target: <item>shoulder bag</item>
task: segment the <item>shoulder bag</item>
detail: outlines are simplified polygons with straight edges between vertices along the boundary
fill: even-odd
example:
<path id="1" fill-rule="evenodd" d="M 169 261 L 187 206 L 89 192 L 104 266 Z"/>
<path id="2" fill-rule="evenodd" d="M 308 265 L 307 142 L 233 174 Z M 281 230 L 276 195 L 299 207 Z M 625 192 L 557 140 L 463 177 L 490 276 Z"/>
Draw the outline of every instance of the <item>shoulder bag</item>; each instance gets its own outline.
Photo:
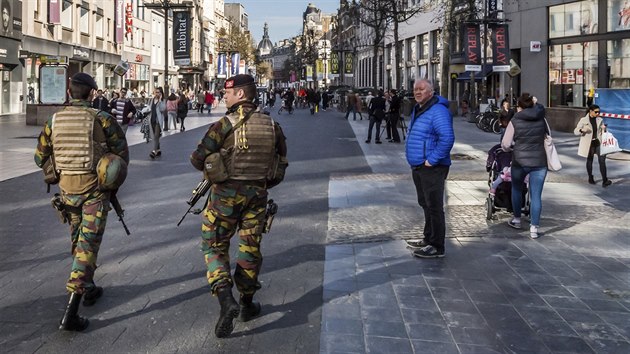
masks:
<path id="1" fill-rule="evenodd" d="M 547 130 L 544 141 L 544 146 L 547 158 L 547 162 L 548 170 L 556 172 L 562 169 L 562 165 L 560 161 L 559 156 L 556 149 L 550 134 L 551 130 L 546 119 L 545 118 L 545 122 Z"/>

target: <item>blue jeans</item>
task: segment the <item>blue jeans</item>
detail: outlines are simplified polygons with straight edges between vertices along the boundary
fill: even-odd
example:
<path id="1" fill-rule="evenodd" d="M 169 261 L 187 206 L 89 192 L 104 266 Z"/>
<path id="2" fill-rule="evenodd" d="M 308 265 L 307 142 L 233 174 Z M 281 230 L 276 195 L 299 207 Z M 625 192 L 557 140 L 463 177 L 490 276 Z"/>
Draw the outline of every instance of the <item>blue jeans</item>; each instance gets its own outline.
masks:
<path id="1" fill-rule="evenodd" d="M 531 220 L 530 224 L 536 226 L 540 226 L 540 218 L 542 207 L 542 203 L 541 198 L 543 187 L 547 172 L 547 167 L 523 167 L 513 164 L 511 168 L 512 182 L 512 204 L 514 215 L 514 217 L 520 218 L 521 214 L 522 198 L 524 182 L 525 176 L 529 175 L 530 210 L 530 214 Z"/>

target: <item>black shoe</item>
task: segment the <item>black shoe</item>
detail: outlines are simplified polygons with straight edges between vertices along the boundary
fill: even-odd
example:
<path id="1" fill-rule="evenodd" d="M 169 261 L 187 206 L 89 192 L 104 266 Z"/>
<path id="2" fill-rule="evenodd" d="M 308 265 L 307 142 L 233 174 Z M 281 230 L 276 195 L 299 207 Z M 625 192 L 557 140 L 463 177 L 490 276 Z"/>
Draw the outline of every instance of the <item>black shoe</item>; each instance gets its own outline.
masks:
<path id="1" fill-rule="evenodd" d="M 413 249 L 417 249 L 425 247 L 429 245 L 429 244 L 425 239 L 421 239 L 417 240 L 418 239 L 414 240 L 405 240 L 405 241 L 407 244 L 407 248 Z"/>
<path id="2" fill-rule="evenodd" d="M 376 140 L 375 143 L 377 144 L 381 144 L 383 143 L 379 140 Z"/>
<path id="3" fill-rule="evenodd" d="M 221 307 L 220 316 L 215 327 L 215 334 L 217 338 L 224 338 L 230 335 L 234 328 L 233 320 L 239 316 L 240 308 L 234 298 L 230 287 L 224 287 L 218 290 L 217 294 Z"/>
<path id="4" fill-rule="evenodd" d="M 239 321 L 246 322 L 251 320 L 258 316 L 261 312 L 261 306 L 259 302 L 253 302 L 253 295 L 242 295 L 240 301 L 240 312 Z"/>
<path id="5" fill-rule="evenodd" d="M 590 176 L 588 182 L 588 183 L 593 185 L 597 183 L 596 182 L 592 176 Z"/>
<path id="6" fill-rule="evenodd" d="M 413 252 L 413 256 L 421 258 L 440 258 L 444 257 L 444 251 L 439 251 L 434 247 L 430 245 L 426 246 L 426 247 L 416 250 Z"/>
<path id="7" fill-rule="evenodd" d="M 611 185 L 612 183 L 612 181 L 608 179 L 606 179 L 603 183 L 602 181 L 602 186 L 605 188 Z"/>
<path id="8" fill-rule="evenodd" d="M 151 159 L 155 159 L 156 155 L 156 151 L 154 149 L 149 155 L 149 156 Z"/>
<path id="9" fill-rule="evenodd" d="M 88 307 L 94 305 L 98 299 L 102 296 L 103 292 L 103 288 L 98 286 L 95 286 L 85 293 L 83 297 L 83 305 Z"/>
<path id="10" fill-rule="evenodd" d="M 399 143 L 402 141 L 398 140 L 391 140 L 388 142 L 393 143 Z"/>
<path id="11" fill-rule="evenodd" d="M 78 309 L 81 302 L 82 297 L 80 294 L 72 293 L 70 295 L 68 304 L 66 309 L 64 315 L 60 321 L 59 329 L 67 331 L 82 331 L 86 329 L 89 324 L 89 320 L 85 318 L 78 316 Z"/>
<path id="12" fill-rule="evenodd" d="M 158 149 L 156 152 L 156 156 L 159 156 L 157 157 L 161 156 L 161 150 Z"/>
<path id="13" fill-rule="evenodd" d="M 369 140 L 367 140 L 364 142 L 368 144 L 372 141 L 368 139 Z"/>

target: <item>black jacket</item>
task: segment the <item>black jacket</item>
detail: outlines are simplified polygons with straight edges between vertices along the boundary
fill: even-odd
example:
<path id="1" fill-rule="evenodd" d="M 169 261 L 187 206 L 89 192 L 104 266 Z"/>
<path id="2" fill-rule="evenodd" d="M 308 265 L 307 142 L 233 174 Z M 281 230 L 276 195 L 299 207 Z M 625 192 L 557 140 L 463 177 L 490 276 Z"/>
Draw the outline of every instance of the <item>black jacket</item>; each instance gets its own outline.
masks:
<path id="1" fill-rule="evenodd" d="M 386 103 L 385 99 L 381 96 L 373 97 L 371 101 L 368 108 L 371 116 L 373 116 L 378 120 L 382 120 L 385 116 Z"/>
<path id="2" fill-rule="evenodd" d="M 514 133 L 513 162 L 523 167 L 547 167 L 547 162 L 546 153 L 544 147 L 544 140 L 546 131 L 545 110 L 542 105 L 536 104 L 534 107 L 525 109 L 515 114 L 511 121 L 514 128 Z"/>

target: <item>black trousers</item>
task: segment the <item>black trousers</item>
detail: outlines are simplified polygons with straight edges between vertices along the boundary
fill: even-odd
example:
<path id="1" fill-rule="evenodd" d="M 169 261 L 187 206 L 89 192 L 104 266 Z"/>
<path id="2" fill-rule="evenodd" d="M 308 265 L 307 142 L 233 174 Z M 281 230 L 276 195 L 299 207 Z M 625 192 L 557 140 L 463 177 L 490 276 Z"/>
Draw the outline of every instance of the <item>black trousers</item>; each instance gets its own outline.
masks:
<path id="1" fill-rule="evenodd" d="M 380 128 L 382 120 L 383 119 L 377 119 L 374 115 L 370 115 L 370 116 L 367 141 L 371 141 L 372 133 L 375 124 L 376 126 L 375 139 L 376 141 L 380 141 Z"/>
<path id="2" fill-rule="evenodd" d="M 386 132 L 388 141 L 390 139 L 396 142 L 400 142 L 400 136 L 397 129 L 398 129 L 398 123 L 400 118 L 397 113 L 389 113 L 388 116 L 386 126 Z"/>
<path id="3" fill-rule="evenodd" d="M 592 167 L 595 153 L 598 157 L 598 161 L 600 171 L 603 181 L 607 181 L 606 156 L 600 155 L 600 144 L 598 140 L 592 140 L 587 157 L 586 163 L 586 167 L 589 178 L 591 178 L 593 175 Z"/>
<path id="4" fill-rule="evenodd" d="M 425 223 L 423 234 L 425 240 L 439 251 L 443 253 L 444 249 L 446 227 L 445 223 L 444 202 L 445 183 L 449 170 L 449 166 L 439 165 L 429 167 L 422 165 L 412 169 L 412 176 L 417 193 L 418 202 L 424 211 Z"/>

